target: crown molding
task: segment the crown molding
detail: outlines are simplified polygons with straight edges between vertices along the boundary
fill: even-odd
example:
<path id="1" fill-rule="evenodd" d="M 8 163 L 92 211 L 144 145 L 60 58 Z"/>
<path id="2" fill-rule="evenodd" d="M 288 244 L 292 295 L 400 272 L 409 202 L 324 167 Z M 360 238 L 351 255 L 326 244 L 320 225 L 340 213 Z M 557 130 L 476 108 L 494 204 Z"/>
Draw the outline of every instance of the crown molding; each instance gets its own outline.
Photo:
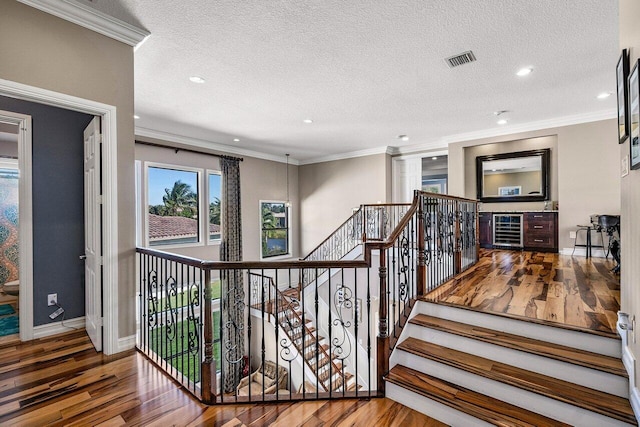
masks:
<path id="1" fill-rule="evenodd" d="M 127 23 L 81 3 L 75 0 L 17 0 L 22 3 L 86 28 L 116 40 L 137 48 L 150 36 L 150 32 Z"/>
<path id="2" fill-rule="evenodd" d="M 135 127 L 135 133 L 136 137 L 143 137 L 152 138 L 168 142 L 183 144 L 189 146 L 210 150 L 218 151 L 227 154 L 241 155 L 255 158 L 283 163 L 287 162 L 286 156 L 282 156 L 274 155 L 223 144 L 217 143 L 195 138 L 139 127 Z M 288 163 L 292 165 L 300 165 L 299 161 L 293 158 L 289 158 Z"/>
<path id="3" fill-rule="evenodd" d="M 479 131 L 450 135 L 430 142 L 408 146 L 401 146 L 395 147 L 395 155 L 402 155 L 425 151 L 447 148 L 449 144 L 515 134 L 536 131 L 580 124 L 616 118 L 618 113 L 614 110 L 602 110 L 594 112 L 583 114 L 567 116 L 516 125 L 502 126 L 499 128 L 495 128 Z"/>
<path id="4" fill-rule="evenodd" d="M 380 154 L 387 154 L 391 155 L 394 154 L 394 147 L 388 146 L 382 146 L 369 149 L 355 151 L 319 157 L 300 161 L 300 165 L 305 165 L 333 161 L 342 160 L 352 158 L 361 157 Z"/>

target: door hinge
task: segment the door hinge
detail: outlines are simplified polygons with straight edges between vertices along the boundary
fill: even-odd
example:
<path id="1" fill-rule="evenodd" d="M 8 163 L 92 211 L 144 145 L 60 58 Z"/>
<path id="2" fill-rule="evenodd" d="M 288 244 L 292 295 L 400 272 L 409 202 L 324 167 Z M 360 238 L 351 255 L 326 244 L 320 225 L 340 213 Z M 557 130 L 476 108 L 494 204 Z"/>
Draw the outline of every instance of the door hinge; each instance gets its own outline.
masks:
<path id="1" fill-rule="evenodd" d="M 103 325 L 103 317 L 99 317 L 98 319 L 97 317 L 97 322 L 96 322 L 98 327 L 102 327 Z"/>
<path id="2" fill-rule="evenodd" d="M 103 144 L 104 139 L 102 134 L 99 134 L 97 140 L 98 138 L 98 143 L 101 144 Z"/>
<path id="3" fill-rule="evenodd" d="M 102 204 L 103 202 L 103 197 L 102 195 L 98 195 L 97 197 L 96 195 L 96 203 L 98 204 Z"/>

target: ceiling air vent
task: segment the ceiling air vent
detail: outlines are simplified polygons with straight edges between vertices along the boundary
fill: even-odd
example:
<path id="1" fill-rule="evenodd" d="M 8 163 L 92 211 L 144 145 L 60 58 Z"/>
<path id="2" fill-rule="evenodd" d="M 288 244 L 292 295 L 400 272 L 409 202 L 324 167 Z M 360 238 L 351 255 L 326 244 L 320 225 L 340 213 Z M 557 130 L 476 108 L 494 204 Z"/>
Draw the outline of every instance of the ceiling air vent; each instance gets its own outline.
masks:
<path id="1" fill-rule="evenodd" d="M 460 54 L 449 57 L 445 59 L 446 62 L 450 68 L 452 68 L 468 63 L 476 61 L 476 59 L 472 51 L 468 51 Z"/>

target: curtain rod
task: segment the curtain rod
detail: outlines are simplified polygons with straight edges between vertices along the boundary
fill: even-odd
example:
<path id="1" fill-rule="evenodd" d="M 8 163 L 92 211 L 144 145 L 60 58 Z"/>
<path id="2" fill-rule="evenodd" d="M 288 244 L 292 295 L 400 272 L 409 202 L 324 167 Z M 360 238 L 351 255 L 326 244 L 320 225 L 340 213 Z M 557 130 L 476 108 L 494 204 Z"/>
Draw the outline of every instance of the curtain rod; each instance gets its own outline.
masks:
<path id="1" fill-rule="evenodd" d="M 239 161 L 243 161 L 245 159 L 232 156 L 210 153 L 202 151 L 184 148 L 179 148 L 166 145 L 136 140 L 135 143 L 138 144 L 156 147 L 170 149 L 174 150 L 176 154 L 181 151 L 211 156 Z"/>

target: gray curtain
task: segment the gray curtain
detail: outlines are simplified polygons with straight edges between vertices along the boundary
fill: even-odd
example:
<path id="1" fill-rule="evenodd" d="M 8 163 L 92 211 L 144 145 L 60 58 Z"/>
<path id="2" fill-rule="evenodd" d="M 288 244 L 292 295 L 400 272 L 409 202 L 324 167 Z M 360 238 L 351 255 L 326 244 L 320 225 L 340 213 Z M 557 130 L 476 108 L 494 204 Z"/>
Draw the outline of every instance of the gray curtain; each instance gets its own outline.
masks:
<path id="1" fill-rule="evenodd" d="M 227 270 L 221 275 L 222 285 L 222 327 L 221 366 L 224 391 L 229 393 L 234 391 L 241 378 L 242 364 L 242 357 L 244 353 L 244 299 L 243 274 L 241 270 Z M 220 159 L 222 175 L 222 211 L 221 215 L 222 229 L 222 239 L 220 249 L 220 261 L 242 261 L 242 253 L 241 201 L 239 159 L 226 157 Z"/>

